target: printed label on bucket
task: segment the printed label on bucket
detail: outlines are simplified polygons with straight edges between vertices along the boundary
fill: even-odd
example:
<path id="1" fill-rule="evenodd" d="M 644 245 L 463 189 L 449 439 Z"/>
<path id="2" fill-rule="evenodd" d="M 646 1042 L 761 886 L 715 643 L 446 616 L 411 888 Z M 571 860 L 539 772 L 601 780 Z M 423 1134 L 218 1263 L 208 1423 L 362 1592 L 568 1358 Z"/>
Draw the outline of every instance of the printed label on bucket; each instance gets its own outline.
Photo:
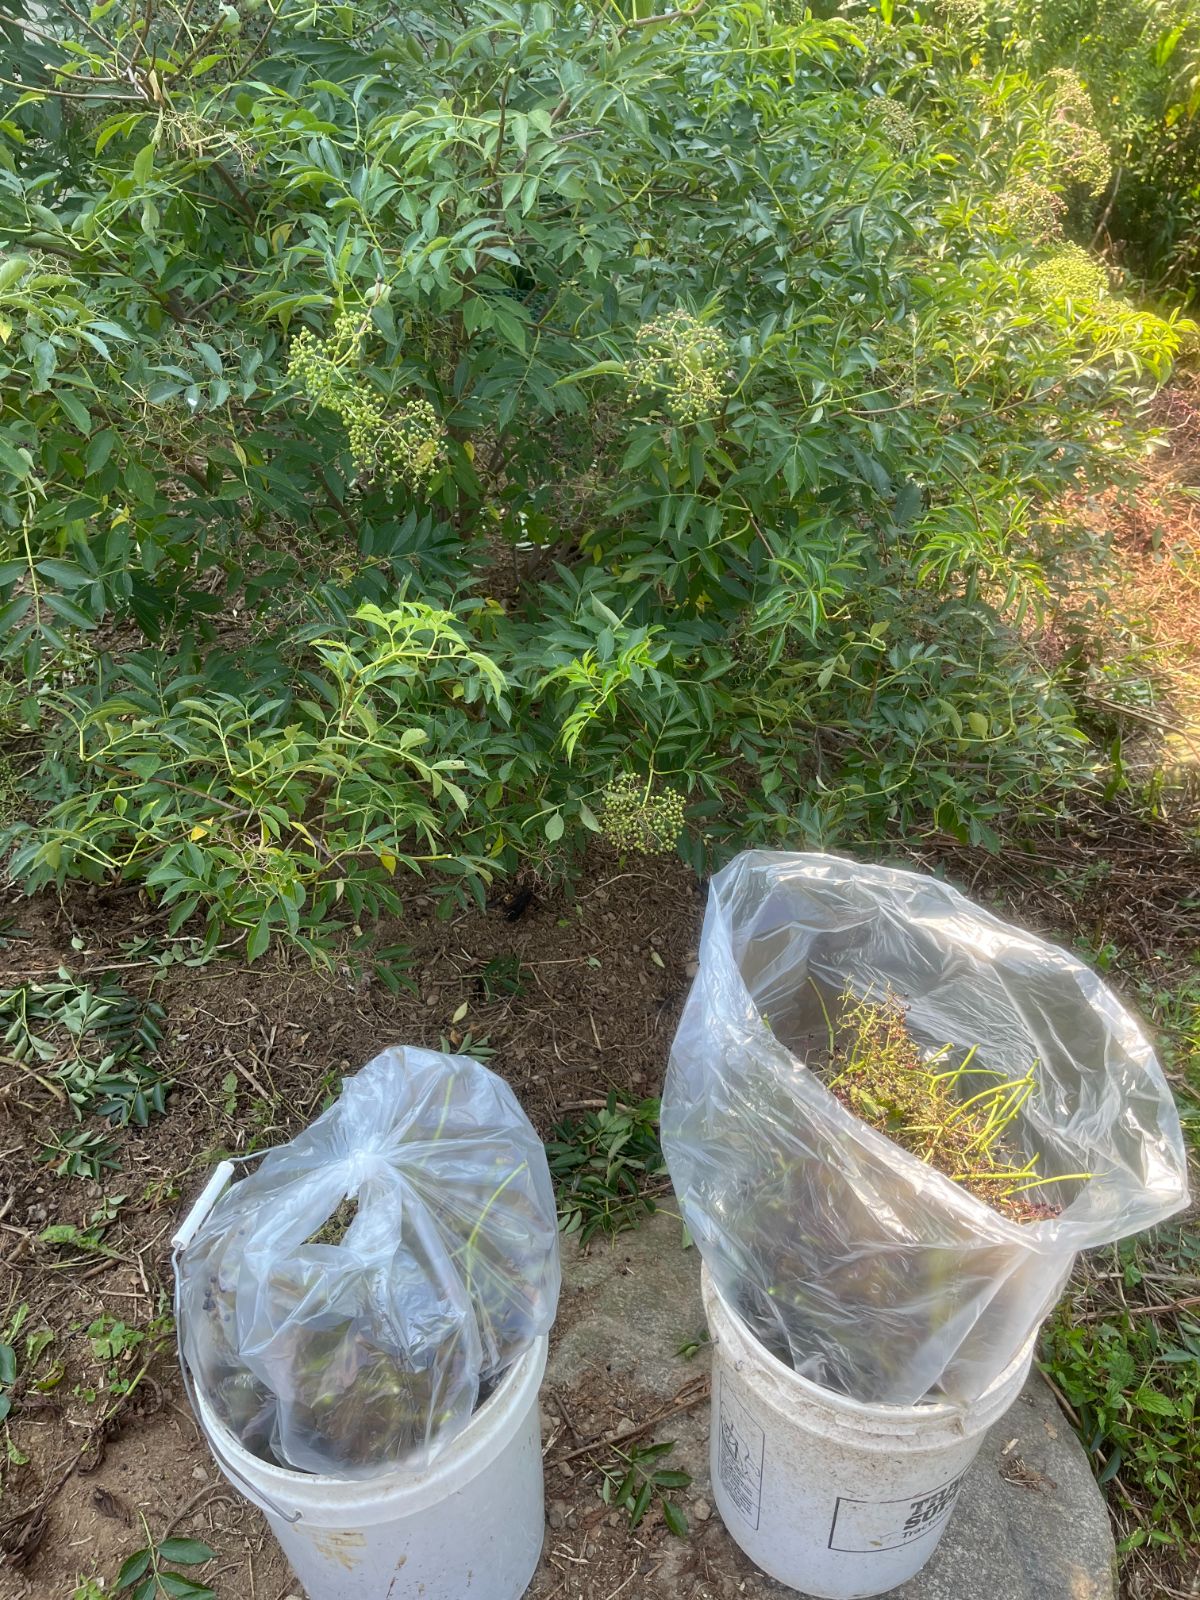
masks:
<path id="1" fill-rule="evenodd" d="M 718 1416 L 719 1435 L 718 1478 L 731 1503 L 754 1529 L 759 1527 L 765 1438 L 763 1429 L 732 1394 L 727 1394 L 723 1382 L 719 1393 Z"/>
<path id="2" fill-rule="evenodd" d="M 830 1550 L 857 1553 L 891 1550 L 910 1544 L 942 1526 L 954 1508 L 964 1476 L 960 1475 L 936 1488 L 911 1498 L 873 1502 L 844 1497 L 837 1498 L 828 1544 Z"/>

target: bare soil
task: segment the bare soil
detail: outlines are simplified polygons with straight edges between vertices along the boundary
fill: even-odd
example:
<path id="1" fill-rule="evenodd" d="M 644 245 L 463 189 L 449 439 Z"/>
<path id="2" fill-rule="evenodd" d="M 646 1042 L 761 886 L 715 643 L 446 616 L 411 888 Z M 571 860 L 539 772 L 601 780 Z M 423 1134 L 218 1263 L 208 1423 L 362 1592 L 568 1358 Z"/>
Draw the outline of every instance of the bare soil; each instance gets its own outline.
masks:
<path id="1" fill-rule="evenodd" d="M 33 1375 L 52 1384 L 40 1391 L 18 1374 L 9 1434 L 21 1461 L 4 1464 L 0 1514 L 0 1597 L 68 1600 L 80 1574 L 113 1576 L 124 1557 L 144 1543 L 142 1516 L 157 1539 L 170 1531 L 204 1539 L 218 1552 L 215 1566 L 195 1572 L 226 1600 L 279 1600 L 295 1588 L 260 1519 L 217 1478 L 180 1386 L 170 1334 L 170 1236 L 217 1159 L 289 1137 L 335 1095 L 341 1077 L 393 1042 L 462 1049 L 482 1056 L 513 1085 L 543 1135 L 569 1113 L 616 1094 L 635 1099 L 657 1092 L 679 1007 L 694 967 L 704 887 L 678 861 L 623 865 L 600 849 L 573 891 L 538 892 L 513 921 L 517 900 L 444 923 L 418 902 L 404 928 L 381 929 L 381 942 L 410 946 L 414 993 L 356 980 L 348 970 L 326 976 L 284 958 L 250 968 L 224 963 L 159 970 L 125 953 L 144 910 L 131 895 L 16 901 L 4 907 L 16 925 L 0 952 L 0 986 L 67 969 L 76 975 L 110 972 L 138 995 L 151 993 L 166 1011 L 160 1066 L 173 1082 L 166 1116 L 118 1136 L 117 1168 L 98 1182 L 57 1177 L 35 1159 L 41 1139 L 64 1124 L 63 1112 L 19 1066 L 0 1067 L 0 1337 L 20 1305 L 30 1307 L 21 1334 L 47 1328 L 55 1337 Z M 99 1254 L 46 1243 L 40 1236 L 51 1223 L 85 1225 L 104 1197 L 124 1196 Z M 86 1329 L 103 1312 L 148 1335 L 114 1365 L 94 1358 Z M 149 1371 L 126 1399 L 116 1392 L 150 1357 Z"/>

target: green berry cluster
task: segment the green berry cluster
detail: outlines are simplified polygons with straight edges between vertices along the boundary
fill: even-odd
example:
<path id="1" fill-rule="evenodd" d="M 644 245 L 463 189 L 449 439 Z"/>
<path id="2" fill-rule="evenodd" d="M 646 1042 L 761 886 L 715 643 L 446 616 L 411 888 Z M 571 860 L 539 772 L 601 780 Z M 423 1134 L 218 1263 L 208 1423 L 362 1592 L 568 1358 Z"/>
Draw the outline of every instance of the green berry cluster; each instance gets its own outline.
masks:
<path id="1" fill-rule="evenodd" d="M 984 0 L 942 0 L 939 10 L 943 25 L 955 31 L 966 31 L 976 29 L 984 20 L 986 12 Z"/>
<path id="2" fill-rule="evenodd" d="M 920 124 L 910 108 L 902 102 L 890 97 L 883 97 L 874 101 L 873 106 L 875 121 L 882 136 L 891 146 L 902 152 L 914 148 L 920 141 Z"/>
<path id="3" fill-rule="evenodd" d="M 1054 107 L 1049 136 L 1054 155 L 1056 172 L 1068 181 L 1081 184 L 1096 196 L 1105 188 L 1111 175 L 1111 163 L 1108 148 L 1096 125 L 1092 100 L 1083 81 L 1078 74 L 1068 68 L 1055 68 L 1047 75 L 1054 86 Z"/>
<path id="4" fill-rule="evenodd" d="M 1006 188 L 996 197 L 996 214 L 1003 225 L 1036 243 L 1044 243 L 1062 238 L 1062 220 L 1068 207 L 1061 196 L 1027 172 L 1011 178 Z"/>
<path id="5" fill-rule="evenodd" d="M 729 352 L 727 341 L 716 327 L 702 322 L 684 308 L 677 308 L 641 326 L 636 337 L 637 352 L 629 367 L 628 380 L 634 399 L 660 397 L 677 422 L 690 423 L 715 413 L 727 392 Z"/>
<path id="6" fill-rule="evenodd" d="M 649 855 L 671 851 L 684 825 L 685 810 L 683 797 L 670 788 L 657 790 L 631 773 L 623 773 L 613 780 L 602 794 L 599 819 L 604 837 L 617 849 Z"/>
<path id="7" fill-rule="evenodd" d="M 344 424 L 353 461 L 361 473 L 417 492 L 435 476 L 444 460 L 445 433 L 440 419 L 431 403 L 423 397 L 410 397 L 386 409 L 379 394 L 358 369 L 368 318 L 344 310 L 335 319 L 331 335 L 323 340 L 306 327 L 294 337 L 289 354 L 289 376 L 317 404 L 336 413 Z"/>
<path id="8" fill-rule="evenodd" d="M 1038 294 L 1048 300 L 1070 300 L 1080 305 L 1090 305 L 1104 296 L 1108 290 L 1107 276 L 1104 267 L 1081 246 L 1068 245 L 1035 267 L 1032 274 L 1033 287 Z"/>
<path id="9" fill-rule="evenodd" d="M 386 414 L 367 397 L 356 397 L 356 403 L 342 411 L 353 459 L 361 471 L 371 472 L 390 483 L 401 483 L 415 493 L 435 476 L 444 460 L 444 434 L 439 417 L 430 402 L 422 397 L 409 398 Z"/>

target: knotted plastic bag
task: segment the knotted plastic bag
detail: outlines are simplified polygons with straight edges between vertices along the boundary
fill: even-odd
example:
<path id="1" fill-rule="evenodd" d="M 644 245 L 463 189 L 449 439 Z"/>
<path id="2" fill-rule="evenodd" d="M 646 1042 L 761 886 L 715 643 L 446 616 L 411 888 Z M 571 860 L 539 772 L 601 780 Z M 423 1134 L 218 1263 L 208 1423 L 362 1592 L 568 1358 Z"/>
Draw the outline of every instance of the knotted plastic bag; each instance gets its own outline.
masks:
<path id="1" fill-rule="evenodd" d="M 865 1402 L 970 1404 L 1018 1357 L 1061 1292 L 1077 1252 L 1160 1222 L 1187 1204 L 1186 1163 L 1179 1121 L 1163 1073 L 1142 1028 L 1105 985 L 1074 956 L 1000 920 L 929 876 L 822 855 L 746 852 L 713 878 L 696 975 L 674 1042 L 661 1108 L 664 1152 L 685 1219 L 724 1297 L 772 1351 L 807 1378 Z M 815 1040 L 828 1039 L 827 1014 L 847 991 L 859 999 L 895 996 L 906 1006 L 908 1031 L 926 1058 L 950 1044 L 960 1060 L 975 1045 L 978 1069 L 1018 1079 L 1032 1069 L 1036 1087 L 1010 1131 L 1014 1144 L 1049 1182 L 1035 1192 L 1055 1214 L 1027 1223 L 1008 1219 L 853 1115 L 804 1063 Z"/>
<path id="2" fill-rule="evenodd" d="M 179 1262 L 178 1311 L 182 1355 L 210 1405 L 246 1448 L 285 1467 L 357 1479 L 423 1463 L 465 1426 L 479 1402 L 554 1318 L 560 1281 L 555 1204 L 544 1148 L 509 1087 L 473 1059 L 397 1047 L 381 1054 L 344 1084 L 335 1104 L 291 1142 L 271 1151 L 251 1173 L 223 1194 Z"/>

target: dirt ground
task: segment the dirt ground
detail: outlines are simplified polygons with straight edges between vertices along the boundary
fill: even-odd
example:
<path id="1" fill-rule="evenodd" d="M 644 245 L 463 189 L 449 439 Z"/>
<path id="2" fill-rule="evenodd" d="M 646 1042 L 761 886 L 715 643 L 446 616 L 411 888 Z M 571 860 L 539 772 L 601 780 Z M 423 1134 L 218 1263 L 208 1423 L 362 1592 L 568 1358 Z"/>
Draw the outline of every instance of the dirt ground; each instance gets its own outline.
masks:
<path id="1" fill-rule="evenodd" d="M 599 851 L 574 891 L 539 895 L 511 922 L 503 904 L 442 924 L 421 906 L 405 930 L 417 991 L 396 993 L 343 973 L 326 978 L 299 964 L 158 969 L 127 954 L 132 903 L 101 898 L 12 903 L 0 982 L 69 967 L 75 974 L 114 970 L 134 993 L 153 991 L 165 1010 L 162 1060 L 174 1083 L 165 1116 L 121 1136 L 117 1167 L 99 1183 L 59 1178 L 31 1158 L 39 1139 L 62 1113 L 22 1072 L 9 1073 L 3 1087 L 3 1180 L 0 1192 L 0 1322 L 29 1306 L 25 1329 L 54 1333 L 38 1371 L 53 1382 L 14 1388 L 9 1433 L 20 1461 L 7 1462 L 0 1505 L 0 1597 L 9 1600 L 69 1600 L 81 1575 L 114 1576 L 123 1559 L 145 1542 L 142 1518 L 153 1534 L 200 1537 L 217 1552 L 214 1564 L 193 1571 L 225 1600 L 285 1600 L 296 1588 L 262 1521 L 217 1476 L 182 1393 L 166 1319 L 170 1310 L 169 1237 L 212 1165 L 226 1153 L 282 1140 L 321 1109 L 344 1074 L 393 1041 L 479 1050 L 517 1089 L 540 1131 L 613 1091 L 633 1099 L 658 1092 L 679 1007 L 695 966 L 704 889 L 680 863 L 652 862 L 630 868 Z M 1027 856 L 998 858 L 935 841 L 914 854 L 983 898 L 1005 903 L 1034 926 L 1075 929 L 1094 946 L 1113 939 L 1145 942 L 1167 981 L 1181 970 L 1188 908 L 1200 905 L 1200 856 L 1171 845 L 1167 830 L 1098 814 L 1093 829 L 1032 843 Z M 550 1483 L 550 1509 L 563 1528 L 587 1531 L 597 1600 L 634 1571 L 646 1576 L 679 1556 L 660 1518 L 652 1514 L 634 1535 L 600 1503 L 595 1475 L 576 1469 Z M 644 1398 L 620 1385 L 564 1395 L 573 1426 L 588 1440 L 639 1414 Z M 97 1255 L 39 1237 L 54 1223 L 85 1225 L 104 1197 L 124 1196 Z M 95 1359 L 86 1329 L 103 1312 L 147 1336 L 110 1366 Z M 148 1363 L 146 1374 L 126 1398 L 114 1390 Z M 551 1410 L 547 1430 L 552 1450 L 562 1413 Z M 499 973 L 513 992 L 497 992 Z"/>
<path id="2" fill-rule="evenodd" d="M 100 1183 L 58 1177 L 33 1158 L 42 1137 L 63 1121 L 61 1109 L 20 1069 L 7 1068 L 0 1089 L 0 1329 L 28 1305 L 23 1335 L 44 1328 L 55 1335 L 37 1370 L 47 1387 L 15 1385 L 9 1431 L 19 1460 L 4 1465 L 0 1518 L 0 1596 L 68 1600 L 80 1574 L 114 1575 L 124 1557 L 144 1544 L 141 1516 L 158 1539 L 171 1532 L 205 1539 L 219 1553 L 215 1567 L 196 1572 L 226 1600 L 280 1600 L 292 1583 L 260 1520 L 217 1481 L 180 1387 L 169 1333 L 156 1327 L 170 1312 L 169 1238 L 212 1165 L 224 1155 L 283 1140 L 323 1109 L 341 1077 L 393 1042 L 450 1047 L 481 1055 L 513 1085 L 540 1131 L 615 1092 L 634 1099 L 657 1092 L 679 1006 L 694 966 L 704 889 L 680 863 L 623 866 L 601 852 L 573 893 L 538 894 L 514 921 L 512 900 L 445 924 L 418 903 L 406 928 L 381 935 L 410 946 L 415 994 L 340 974 L 325 978 L 304 964 L 176 966 L 167 975 L 126 953 L 137 910 L 128 897 L 11 902 L 0 985 L 68 967 L 75 975 L 111 972 L 136 994 L 153 993 L 165 1011 L 161 1064 L 173 1083 L 166 1115 L 120 1136 L 116 1167 Z M 150 1357 L 150 1370 L 126 1399 L 114 1392 L 114 1376 L 94 1356 L 86 1329 L 103 1312 L 148 1336 L 115 1362 L 115 1383 L 127 1382 Z M 105 1198 L 124 1195 L 98 1255 L 40 1238 L 55 1223 L 84 1227 Z"/>

